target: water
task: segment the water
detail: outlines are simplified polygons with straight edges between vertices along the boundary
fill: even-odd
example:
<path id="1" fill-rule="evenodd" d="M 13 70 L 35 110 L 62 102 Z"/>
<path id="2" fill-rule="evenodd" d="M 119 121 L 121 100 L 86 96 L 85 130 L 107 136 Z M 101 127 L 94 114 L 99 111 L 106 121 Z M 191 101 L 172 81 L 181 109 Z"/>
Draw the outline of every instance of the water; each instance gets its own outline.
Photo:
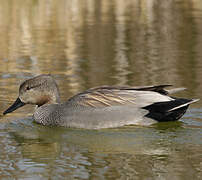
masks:
<path id="1" fill-rule="evenodd" d="M 172 84 L 176 87 L 185 87 L 189 90 L 175 95 L 190 98 L 202 98 L 202 50 L 202 2 L 198 0 L 172 0 L 166 1 L 152 0 L 148 1 L 142 0 L 92 1 L 94 0 L 77 1 L 63 0 L 59 2 L 55 0 L 46 0 L 42 1 L 34 0 L 1 0 L 0 5 L 0 111 L 1 113 L 17 98 L 19 83 L 37 74 L 52 73 L 58 83 L 63 101 L 67 99 L 74 94 L 91 87 L 102 85 L 137 85 Z M 175 180 L 202 179 L 202 100 L 192 105 L 182 119 L 177 122 L 163 123 L 148 127 L 129 126 L 115 129 L 91 130 L 56 128 L 43 127 L 32 122 L 32 114 L 35 108 L 28 105 L 6 116 L 0 115 L 0 179 L 122 179 L 153 179 L 158 180 L 171 179 Z"/>

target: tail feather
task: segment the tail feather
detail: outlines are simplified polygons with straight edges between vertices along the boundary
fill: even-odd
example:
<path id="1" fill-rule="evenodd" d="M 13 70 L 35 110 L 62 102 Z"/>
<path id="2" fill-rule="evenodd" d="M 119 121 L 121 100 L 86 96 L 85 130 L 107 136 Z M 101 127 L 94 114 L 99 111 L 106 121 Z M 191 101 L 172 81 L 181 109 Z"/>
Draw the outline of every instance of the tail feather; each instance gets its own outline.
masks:
<path id="1" fill-rule="evenodd" d="M 168 112 L 176 110 L 189 105 L 195 102 L 199 101 L 199 99 L 190 99 L 192 100 L 188 100 L 188 102 L 182 104 L 173 108 L 168 110 Z"/>
<path id="2" fill-rule="evenodd" d="M 182 117 L 186 111 L 189 105 L 193 103 L 198 101 L 200 99 L 187 99 L 177 98 L 171 101 L 162 102 L 154 103 L 148 106 L 147 106 L 143 108 L 149 111 L 147 115 L 146 113 L 146 117 L 148 117 L 154 119 L 158 121 L 175 121 Z"/>
<path id="3" fill-rule="evenodd" d="M 187 89 L 185 88 L 181 87 L 183 88 L 176 88 L 168 90 L 165 90 L 169 93 L 167 94 L 171 94 L 176 93 Z"/>

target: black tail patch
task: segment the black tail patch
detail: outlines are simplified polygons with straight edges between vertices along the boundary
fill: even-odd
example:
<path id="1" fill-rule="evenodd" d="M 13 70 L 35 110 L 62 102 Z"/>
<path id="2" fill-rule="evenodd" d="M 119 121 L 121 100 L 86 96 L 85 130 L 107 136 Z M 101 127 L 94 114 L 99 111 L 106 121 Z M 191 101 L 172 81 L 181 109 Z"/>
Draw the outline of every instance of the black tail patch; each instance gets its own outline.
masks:
<path id="1" fill-rule="evenodd" d="M 193 100 L 188 99 L 176 98 L 176 99 L 172 101 L 162 102 L 155 103 L 145 107 L 142 109 L 145 109 L 149 111 L 149 113 L 145 115 L 146 117 L 154 119 L 160 122 L 167 121 L 175 121 L 179 119 L 183 116 L 187 109 L 189 105 L 190 104 L 181 107 L 177 109 L 173 110 L 170 109 L 172 109 L 187 103 L 191 102 Z M 170 110 L 172 111 L 169 111 Z"/>

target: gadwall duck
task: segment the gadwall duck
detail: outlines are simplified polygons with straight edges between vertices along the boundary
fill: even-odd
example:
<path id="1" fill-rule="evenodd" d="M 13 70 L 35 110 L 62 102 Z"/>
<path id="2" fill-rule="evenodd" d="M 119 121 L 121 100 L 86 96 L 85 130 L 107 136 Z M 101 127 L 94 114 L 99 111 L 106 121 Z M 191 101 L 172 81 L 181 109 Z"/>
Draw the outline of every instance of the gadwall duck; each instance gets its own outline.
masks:
<path id="1" fill-rule="evenodd" d="M 38 105 L 33 115 L 35 122 L 47 126 L 55 126 L 72 127 L 90 129 L 112 128 L 127 125 L 150 125 L 157 122 L 170 121 L 175 121 L 182 117 L 190 104 L 199 100 L 197 99 L 188 99 L 171 97 L 167 95 L 184 89 L 183 88 L 179 88 L 171 90 L 164 90 L 171 85 L 148 86 L 138 87 L 119 87 L 103 86 L 90 89 L 76 95 L 72 97 L 64 103 L 60 103 L 59 91 L 55 81 L 51 75 L 40 75 L 27 80 L 20 85 L 19 92 L 19 96 L 12 106 L 11 106 L 3 113 L 4 115 L 13 111 L 27 104 L 31 104 Z"/>

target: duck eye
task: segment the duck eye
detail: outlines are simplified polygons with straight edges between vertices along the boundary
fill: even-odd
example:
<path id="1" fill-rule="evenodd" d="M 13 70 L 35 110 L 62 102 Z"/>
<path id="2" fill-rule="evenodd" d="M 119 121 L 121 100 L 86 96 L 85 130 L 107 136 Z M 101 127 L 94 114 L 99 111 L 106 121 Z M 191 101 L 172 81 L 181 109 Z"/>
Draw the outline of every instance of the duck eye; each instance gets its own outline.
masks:
<path id="1" fill-rule="evenodd" d="M 30 90 L 31 89 L 28 85 L 26 88 L 26 90 Z"/>

